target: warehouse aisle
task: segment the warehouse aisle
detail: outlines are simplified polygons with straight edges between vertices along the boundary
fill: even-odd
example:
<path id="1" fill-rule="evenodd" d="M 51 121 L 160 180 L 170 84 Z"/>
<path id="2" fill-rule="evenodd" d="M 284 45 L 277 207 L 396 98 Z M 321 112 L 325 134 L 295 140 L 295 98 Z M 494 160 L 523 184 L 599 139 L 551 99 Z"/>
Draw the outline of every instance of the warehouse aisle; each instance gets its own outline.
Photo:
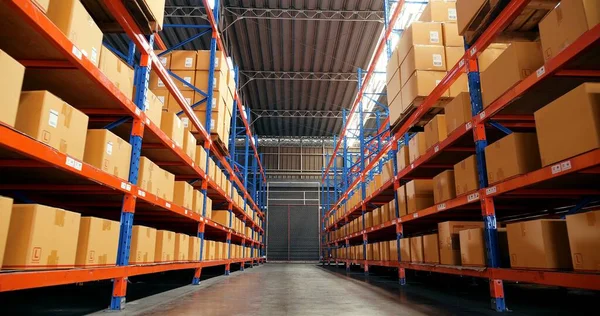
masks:
<path id="1" fill-rule="evenodd" d="M 468 309 L 457 309 L 456 302 L 448 306 L 416 296 L 382 289 L 381 287 L 352 279 L 342 274 L 334 273 L 311 264 L 267 264 L 258 268 L 248 269 L 241 273 L 236 273 L 195 292 L 168 302 L 163 302 L 151 310 L 146 309 L 141 315 L 299 315 L 440 315 L 476 313 L 485 314 L 489 312 L 482 304 L 481 309 L 473 310 L 473 306 Z M 135 302 L 127 307 L 128 314 L 137 314 Z M 159 296 L 153 301 L 161 301 Z"/>

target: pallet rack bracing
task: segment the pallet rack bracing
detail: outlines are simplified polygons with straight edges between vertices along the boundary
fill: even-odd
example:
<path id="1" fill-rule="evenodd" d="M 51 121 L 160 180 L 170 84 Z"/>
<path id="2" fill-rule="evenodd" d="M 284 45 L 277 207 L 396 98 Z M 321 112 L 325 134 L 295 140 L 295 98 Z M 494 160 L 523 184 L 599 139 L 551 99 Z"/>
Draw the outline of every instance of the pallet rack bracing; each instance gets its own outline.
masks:
<path id="1" fill-rule="evenodd" d="M 528 270 L 500 268 L 497 234 L 497 212 L 513 215 L 517 219 L 524 214 L 524 209 L 518 205 L 526 196 L 538 208 L 548 207 L 553 203 L 562 207 L 570 206 L 569 213 L 575 213 L 598 196 L 598 190 L 562 185 L 554 180 L 597 174 L 600 153 L 597 149 L 528 173 L 489 185 L 486 178 L 484 150 L 489 139 L 501 134 L 533 127 L 533 111 L 527 115 L 505 115 L 501 111 L 519 106 L 523 100 L 530 100 L 535 91 L 543 91 L 546 95 L 534 102 L 539 108 L 585 81 L 597 81 L 597 65 L 593 61 L 600 42 L 600 25 L 594 26 L 556 56 L 546 61 L 543 66 L 510 89 L 484 109 L 482 102 L 477 58 L 493 41 L 528 5 L 528 0 L 505 1 L 506 6 L 476 40 L 466 47 L 466 52 L 437 86 L 414 112 L 404 119 L 395 132 L 387 131 L 391 136 L 372 157 L 367 155 L 368 162 L 359 163 L 359 170 L 343 169 L 355 172 L 354 180 L 347 181 L 350 174 L 344 174 L 341 181 L 329 174 L 329 166 L 337 167 L 336 153 L 340 143 L 344 167 L 348 158 L 346 140 L 350 131 L 343 129 L 327 167 L 323 171 L 323 210 L 322 255 L 326 262 L 344 263 L 347 269 L 353 264 L 362 266 L 367 274 L 369 265 L 394 267 L 398 269 L 400 283 L 405 284 L 405 269 L 478 277 L 489 279 L 492 308 L 498 311 L 506 310 L 502 281 L 514 281 L 593 290 L 600 290 L 600 278 L 598 274 L 578 272 Z M 439 222 L 463 218 L 473 219 L 479 216 L 483 221 L 487 265 L 479 268 L 401 262 L 400 241 L 404 236 L 420 232 L 427 221 Z M 426 115 L 443 94 L 463 73 L 467 73 L 472 112 L 473 117 L 402 170 L 394 170 L 394 177 L 367 196 L 363 186 L 371 181 L 370 174 L 381 165 L 380 161 L 394 157 L 399 146 L 407 144 L 420 119 Z M 441 159 L 450 157 L 458 151 L 467 150 L 476 154 L 479 179 L 479 189 L 407 215 L 399 216 L 397 189 L 409 179 L 428 178 L 448 168 L 435 163 Z M 349 245 L 366 245 L 369 240 L 396 240 L 397 261 L 385 261 L 367 260 L 365 247 L 362 260 L 336 258 L 337 250 L 348 252 Z M 377 225 L 365 227 L 365 214 L 390 201 L 395 201 L 396 217 Z M 353 233 L 348 233 L 348 222 L 361 216 L 363 226 Z M 346 203 L 355 193 L 361 196 L 356 206 L 349 207 Z M 329 233 L 340 229 L 346 232 L 327 240 Z M 359 136 L 362 152 L 369 140 Z M 378 45 L 377 53 L 389 38 L 386 34 Z M 551 189 L 543 186 L 551 181 L 557 186 Z M 360 102 L 362 91 L 359 87 L 358 110 L 360 116 Z M 556 90 L 558 80 L 567 87 Z M 451 164 L 461 161 L 465 157 L 459 156 Z M 387 129 L 388 118 L 380 129 Z"/>
<path id="2" fill-rule="evenodd" d="M 244 124 L 231 136 L 245 135 L 246 145 L 243 155 L 251 157 L 250 167 L 247 158 L 244 166 L 235 166 L 235 147 L 231 156 L 224 156 L 217 150 L 208 133 L 210 126 L 202 126 L 153 51 L 154 41 L 164 46 L 158 35 L 144 36 L 121 1 L 101 0 L 131 40 L 128 62 L 133 63 L 136 49 L 140 54 L 139 63 L 135 65 L 135 83 L 136 91 L 133 101 L 117 88 L 30 0 L 11 0 L 0 3 L 0 14 L 3 22 L 12 27 L 2 29 L 2 49 L 26 67 L 27 71 L 39 76 L 43 86 L 34 89 L 47 89 L 91 117 L 96 124 L 106 123 L 106 118 L 126 116 L 115 125 L 131 126 L 129 141 L 132 147 L 130 170 L 128 182 L 60 152 L 27 136 L 4 124 L 0 124 L 0 149 L 3 158 L 0 163 L 4 175 L 0 188 L 4 194 L 28 203 L 41 203 L 69 209 L 82 209 L 86 214 L 107 218 L 120 219 L 121 226 L 116 266 L 62 270 L 12 271 L 0 274 L 0 291 L 7 291 L 98 280 L 112 279 L 114 283 L 110 309 L 120 309 L 124 307 L 128 276 L 184 269 L 196 269 L 192 283 L 199 284 L 202 267 L 224 265 L 228 275 L 231 264 L 251 265 L 262 262 L 264 226 L 265 177 L 255 145 L 256 141 L 248 125 L 248 115 L 238 117 Z M 243 196 L 243 205 L 239 205 L 203 170 L 208 170 L 208 158 L 205 166 L 199 166 L 145 115 L 144 107 L 150 71 L 156 72 L 199 132 L 201 144 L 206 151 L 206 157 L 214 157 Z M 129 247 L 131 239 L 132 225 L 137 222 L 148 223 L 155 227 L 167 227 L 179 232 L 194 232 L 200 239 L 199 259 L 189 262 L 141 265 L 129 265 Z M 196 179 L 195 186 L 201 189 L 204 200 L 202 214 L 197 213 L 140 189 L 137 185 L 139 161 L 142 150 L 161 149 L 165 160 L 164 167 L 171 171 L 180 179 Z M 238 244 L 261 252 L 252 258 L 232 259 L 230 246 L 226 259 L 206 261 L 201 258 L 205 237 Z M 207 195 L 230 210 L 230 217 L 239 217 L 253 232 L 248 237 L 205 217 Z M 213 12 L 208 10 L 211 33 L 211 59 L 214 60 L 217 47 L 223 50 L 217 26 L 218 16 L 218 3 Z M 236 94 L 237 109 L 243 109 Z M 211 111 L 207 111 L 207 121 L 210 125 Z M 210 110 L 212 97 L 205 100 Z M 251 208 L 250 214 L 246 214 L 246 204 Z M 254 149 L 254 155 L 250 155 L 249 146 Z M 234 114 L 233 121 L 235 126 L 237 119 Z M 36 49 L 28 47 L 30 42 Z"/>

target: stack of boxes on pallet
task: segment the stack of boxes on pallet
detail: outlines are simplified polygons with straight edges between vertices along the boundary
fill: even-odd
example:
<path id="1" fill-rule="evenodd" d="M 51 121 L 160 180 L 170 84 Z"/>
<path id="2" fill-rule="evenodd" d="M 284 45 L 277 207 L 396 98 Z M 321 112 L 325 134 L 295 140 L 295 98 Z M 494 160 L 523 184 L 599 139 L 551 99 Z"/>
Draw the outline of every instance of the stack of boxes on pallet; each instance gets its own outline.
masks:
<path id="1" fill-rule="evenodd" d="M 175 84 L 179 89 L 190 106 L 194 106 L 193 110 L 202 125 L 206 127 L 206 110 L 207 102 L 202 102 L 207 98 L 192 88 L 193 86 L 207 94 L 209 90 L 208 83 L 210 72 L 210 51 L 202 50 L 200 51 L 173 51 L 161 57 L 161 62 L 165 68 L 171 70 Z M 229 145 L 229 137 L 235 91 L 235 84 L 234 73 L 230 68 L 222 51 L 217 51 L 215 55 L 211 107 L 211 128 L 210 133 L 216 135 L 226 149 Z M 164 112 L 178 113 L 182 111 L 181 107 L 167 89 L 156 73 L 151 73 L 149 88 L 164 104 Z M 187 117 L 182 112 L 181 116 L 184 126 L 194 132 L 196 127 L 191 126 Z"/>

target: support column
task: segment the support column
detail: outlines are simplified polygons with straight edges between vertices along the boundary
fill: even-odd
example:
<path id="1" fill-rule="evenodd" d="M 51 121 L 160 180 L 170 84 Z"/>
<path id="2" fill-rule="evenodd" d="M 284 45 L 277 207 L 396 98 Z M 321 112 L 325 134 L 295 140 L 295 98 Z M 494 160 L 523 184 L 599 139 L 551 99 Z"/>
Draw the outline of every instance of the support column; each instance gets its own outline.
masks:
<path id="1" fill-rule="evenodd" d="M 400 247 L 400 239 L 403 238 L 403 226 L 400 222 L 396 222 L 396 231 L 397 239 L 396 237 L 398 262 L 400 263 L 402 261 Z M 398 270 L 399 281 L 400 285 L 406 285 L 405 270 L 403 267 L 399 267 Z"/>
<path id="2" fill-rule="evenodd" d="M 203 255 L 204 243 L 205 223 L 206 222 L 202 221 L 198 223 L 198 237 L 200 240 L 200 248 L 199 261 L 201 262 L 204 260 Z M 200 283 L 201 273 L 202 267 L 199 267 L 195 269 L 192 285 L 199 285 Z"/>

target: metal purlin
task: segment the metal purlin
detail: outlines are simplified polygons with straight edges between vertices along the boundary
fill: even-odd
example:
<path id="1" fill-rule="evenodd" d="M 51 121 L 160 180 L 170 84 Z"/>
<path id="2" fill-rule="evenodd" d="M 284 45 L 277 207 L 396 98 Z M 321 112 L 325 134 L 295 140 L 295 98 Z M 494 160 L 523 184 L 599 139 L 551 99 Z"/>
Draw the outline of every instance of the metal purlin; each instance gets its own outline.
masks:
<path id="1" fill-rule="evenodd" d="M 129 258 L 134 216 L 136 201 L 135 195 L 131 193 L 127 193 L 124 197 L 120 221 L 120 228 L 117 258 L 117 266 L 127 266 L 129 263 Z M 144 122 L 136 118 L 133 122 L 129 143 L 132 147 L 129 176 L 128 181 L 137 186 L 139 168 L 144 128 Z M 145 52 L 141 52 L 140 66 L 135 67 L 134 82 L 136 88 L 135 101 L 136 106 L 142 111 L 145 111 L 146 96 L 151 69 L 151 63 L 149 57 Z M 110 305 L 110 310 L 121 310 L 125 307 L 127 284 L 128 277 L 115 278 L 113 284 L 113 290 Z M 134 49 L 130 49 L 128 59 L 133 61 Z M 154 44 L 154 34 L 149 39 L 150 46 Z"/>

